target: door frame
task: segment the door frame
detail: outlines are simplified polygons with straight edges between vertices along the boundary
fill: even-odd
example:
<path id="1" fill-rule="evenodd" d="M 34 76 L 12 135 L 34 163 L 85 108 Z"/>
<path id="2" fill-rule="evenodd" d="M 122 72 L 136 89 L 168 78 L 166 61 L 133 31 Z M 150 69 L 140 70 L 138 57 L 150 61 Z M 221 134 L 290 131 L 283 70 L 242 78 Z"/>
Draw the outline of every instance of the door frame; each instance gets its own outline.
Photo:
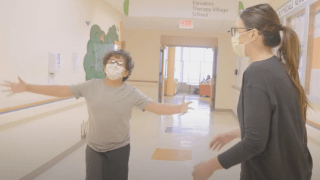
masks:
<path id="1" fill-rule="evenodd" d="M 160 53 L 159 68 L 159 84 L 158 101 L 159 103 L 163 103 L 164 95 L 164 90 L 163 85 L 164 87 L 163 80 L 163 74 L 164 58 L 164 48 L 162 45 L 160 48 Z"/>
<path id="2" fill-rule="evenodd" d="M 216 91 L 217 87 L 216 89 L 217 72 L 217 68 L 218 52 L 218 47 L 213 47 L 214 55 L 213 67 L 211 85 L 212 90 L 210 94 L 210 107 L 211 111 L 214 111 L 215 110 L 216 96 Z"/>
<path id="3" fill-rule="evenodd" d="M 215 109 L 216 91 L 217 67 L 218 47 L 218 38 L 212 37 L 202 37 L 182 36 L 161 35 L 161 43 L 165 50 L 165 46 L 176 46 L 191 47 L 212 48 L 214 51 L 214 58 L 213 75 L 212 81 L 213 79 L 212 88 L 213 92 L 210 93 L 210 109 L 213 110 Z M 164 93 L 164 89 L 163 87 L 162 90 L 161 94 L 163 95 Z M 165 64 L 163 59 L 163 66 Z M 164 87 L 164 83 L 162 83 L 162 86 Z M 164 81 L 164 78 L 162 78 L 162 81 Z M 162 76 L 164 76 L 163 74 L 162 72 Z M 161 99 L 164 100 L 164 98 Z M 163 57 L 164 59 L 164 54 Z M 162 71 L 163 73 L 163 68 Z"/>

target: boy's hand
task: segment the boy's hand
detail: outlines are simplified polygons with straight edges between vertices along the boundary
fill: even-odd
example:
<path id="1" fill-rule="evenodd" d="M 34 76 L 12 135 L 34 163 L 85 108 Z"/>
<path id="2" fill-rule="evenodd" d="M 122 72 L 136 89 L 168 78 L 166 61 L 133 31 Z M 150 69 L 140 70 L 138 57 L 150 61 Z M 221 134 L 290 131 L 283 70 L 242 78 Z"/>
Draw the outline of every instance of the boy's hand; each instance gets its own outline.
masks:
<path id="1" fill-rule="evenodd" d="M 11 93 L 7 96 L 10 96 L 16 93 L 19 93 L 27 91 L 27 85 L 19 76 L 18 81 L 19 79 L 19 83 L 14 83 L 9 81 L 5 81 L 5 83 L 1 85 L 9 88 L 11 88 L 2 92 L 7 92 Z"/>
<path id="2" fill-rule="evenodd" d="M 193 102 L 189 102 L 185 103 L 185 96 L 184 94 L 180 107 L 181 107 L 181 111 L 182 115 L 188 112 L 189 109 L 195 110 L 194 109 L 189 107 L 189 103 L 190 104 Z"/>

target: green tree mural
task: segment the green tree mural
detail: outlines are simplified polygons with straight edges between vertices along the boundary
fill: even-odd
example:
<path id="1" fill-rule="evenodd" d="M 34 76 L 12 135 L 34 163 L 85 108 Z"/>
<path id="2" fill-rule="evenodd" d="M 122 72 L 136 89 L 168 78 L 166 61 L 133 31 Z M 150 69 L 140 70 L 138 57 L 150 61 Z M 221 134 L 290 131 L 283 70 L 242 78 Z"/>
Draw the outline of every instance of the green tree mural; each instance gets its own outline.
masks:
<path id="1" fill-rule="evenodd" d="M 117 29 L 115 25 L 113 25 L 113 26 L 109 28 L 108 32 L 105 37 L 104 40 L 105 38 L 105 44 L 114 44 L 114 41 L 119 41 L 119 38 L 117 33 Z"/>
<path id="2" fill-rule="evenodd" d="M 125 0 L 125 1 L 123 6 L 125 15 L 128 16 L 129 10 L 129 0 Z"/>
<path id="3" fill-rule="evenodd" d="M 91 28 L 90 34 L 90 38 L 87 45 L 87 52 L 84 59 L 84 69 L 86 73 L 86 80 L 89 80 L 93 78 L 97 79 L 101 79 L 105 78 L 105 75 L 103 65 L 103 58 L 106 53 L 113 50 L 114 48 L 114 40 L 118 41 L 119 38 L 116 29 L 115 25 L 109 28 L 107 35 L 105 35 L 105 34 L 98 25 L 93 25 Z"/>
<path id="4" fill-rule="evenodd" d="M 239 0 L 239 4 L 238 8 L 239 6 L 238 13 L 239 15 L 242 11 L 243 9 L 244 11 L 244 6 L 242 2 L 240 1 Z"/>

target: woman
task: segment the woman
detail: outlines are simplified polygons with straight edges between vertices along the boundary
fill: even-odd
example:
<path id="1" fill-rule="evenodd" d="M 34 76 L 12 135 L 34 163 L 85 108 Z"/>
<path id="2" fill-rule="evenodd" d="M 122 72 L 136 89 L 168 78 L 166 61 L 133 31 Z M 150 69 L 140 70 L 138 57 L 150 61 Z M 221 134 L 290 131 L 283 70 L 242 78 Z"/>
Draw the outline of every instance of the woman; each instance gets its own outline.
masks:
<path id="1" fill-rule="evenodd" d="M 196 166 L 193 174 L 194 180 L 206 180 L 217 170 L 222 168 L 227 169 L 237 164 L 241 163 L 241 169 L 240 180 L 310 180 L 312 173 L 312 159 L 307 146 L 306 117 L 307 108 L 309 104 L 305 93 L 299 81 L 298 71 L 299 65 L 299 41 L 297 35 L 291 28 L 281 25 L 280 21 L 276 13 L 270 5 L 266 4 L 261 4 L 246 9 L 241 13 L 236 23 L 236 27 L 232 29 L 232 40 L 234 51 L 240 56 L 245 56 L 249 57 L 252 63 L 244 72 L 242 86 L 237 110 L 239 120 L 240 128 L 217 136 L 212 141 L 209 146 L 211 149 L 219 149 L 232 140 L 241 137 L 241 141 L 228 150 L 209 161 L 200 164 Z M 272 48 L 276 47 L 280 45 L 277 57 L 272 54 Z M 280 32 L 283 32 L 283 37 L 281 42 Z"/>
<path id="2" fill-rule="evenodd" d="M 207 78 L 206 81 L 210 80 L 211 79 L 209 74 L 208 76 L 207 74 Z"/>
<path id="3" fill-rule="evenodd" d="M 134 66 L 131 57 L 127 52 L 121 50 L 111 52 L 106 55 L 103 60 L 104 70 L 106 73 L 106 79 L 92 79 L 83 83 L 71 86 L 41 85 L 35 85 L 27 84 L 19 78 L 20 83 L 15 84 L 7 81 L 3 86 L 9 87 L 12 93 L 31 92 L 39 94 L 61 97 L 66 97 L 73 96 L 77 98 L 84 97 L 87 102 L 89 117 L 88 145 L 86 149 L 86 180 L 101 180 L 105 179 L 112 180 L 128 180 L 128 165 L 130 150 L 130 128 L 129 121 L 131 117 L 132 109 L 135 106 L 160 115 L 169 115 L 181 113 L 186 113 L 189 109 L 193 109 L 188 107 L 190 103 L 184 103 L 184 98 L 181 105 L 161 104 L 153 102 L 133 86 L 124 83 L 130 76 Z"/>

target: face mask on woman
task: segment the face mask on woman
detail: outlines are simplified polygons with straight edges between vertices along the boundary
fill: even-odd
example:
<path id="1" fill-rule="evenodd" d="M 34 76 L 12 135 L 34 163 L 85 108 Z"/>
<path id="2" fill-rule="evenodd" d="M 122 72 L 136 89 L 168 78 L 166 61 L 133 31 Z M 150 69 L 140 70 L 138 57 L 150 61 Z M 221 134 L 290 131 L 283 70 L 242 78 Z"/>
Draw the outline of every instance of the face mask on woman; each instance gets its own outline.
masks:
<path id="1" fill-rule="evenodd" d="M 236 54 L 241 57 L 246 57 L 245 45 L 251 42 L 251 41 L 248 42 L 244 44 L 239 44 L 240 38 L 240 36 L 249 32 L 251 31 L 247 31 L 247 32 L 241 34 L 237 33 L 236 33 L 234 37 L 232 37 L 232 41 L 233 49 Z"/>

